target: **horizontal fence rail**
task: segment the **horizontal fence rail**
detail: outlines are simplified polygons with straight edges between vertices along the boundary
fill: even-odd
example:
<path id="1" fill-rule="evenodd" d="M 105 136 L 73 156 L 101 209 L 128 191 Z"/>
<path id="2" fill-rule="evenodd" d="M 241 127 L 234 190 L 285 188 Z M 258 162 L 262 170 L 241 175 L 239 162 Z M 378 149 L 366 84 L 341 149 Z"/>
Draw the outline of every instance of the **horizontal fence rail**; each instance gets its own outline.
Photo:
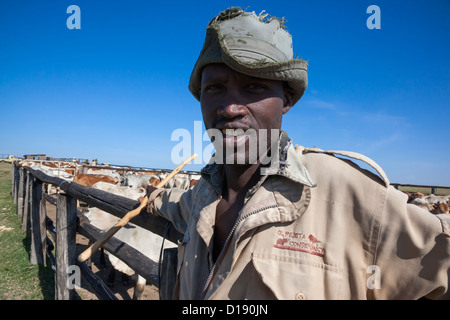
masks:
<path id="1" fill-rule="evenodd" d="M 87 264 L 78 262 L 76 255 L 76 233 L 81 234 L 94 243 L 104 232 L 92 225 L 77 208 L 77 199 L 120 218 L 139 206 L 139 202 L 131 199 L 88 187 L 56 177 L 48 175 L 41 171 L 27 166 L 22 167 L 17 160 L 13 164 L 12 177 L 12 193 L 17 209 L 17 214 L 22 216 L 22 231 L 31 237 L 31 244 L 30 263 L 46 265 L 46 256 L 55 271 L 55 299 L 62 300 L 80 299 L 78 295 L 74 289 L 67 285 L 69 280 L 69 267 L 76 265 L 80 268 L 81 274 L 91 285 L 100 299 L 113 300 L 117 299 L 107 286 L 90 269 Z M 159 277 L 149 271 L 158 268 L 158 263 L 149 258 L 144 254 L 116 238 L 113 237 L 102 247 L 121 260 L 149 283 L 159 287 L 161 299 L 170 299 L 173 291 L 174 276 L 174 249 L 165 249 L 163 256 L 169 259 L 162 259 L 161 273 Z M 152 232 L 174 243 L 181 239 L 182 235 L 165 218 L 143 213 L 133 218 L 132 223 Z M 56 221 L 52 221 L 46 214 L 46 202 L 56 206 Z M 59 195 L 55 198 L 45 192 L 44 184 L 50 184 L 59 188 Z M 56 247 L 55 256 L 51 252 L 53 247 Z M 52 239 L 47 238 L 47 232 Z"/>
<path id="2" fill-rule="evenodd" d="M 425 189 L 429 190 L 429 193 L 437 195 L 440 192 L 437 190 L 446 190 L 449 195 L 450 193 L 450 187 L 444 186 L 435 186 L 425 185 L 405 184 L 395 183 L 391 183 L 391 185 L 398 189 L 402 188 L 403 189 L 412 189 L 410 190 L 417 189 Z"/>

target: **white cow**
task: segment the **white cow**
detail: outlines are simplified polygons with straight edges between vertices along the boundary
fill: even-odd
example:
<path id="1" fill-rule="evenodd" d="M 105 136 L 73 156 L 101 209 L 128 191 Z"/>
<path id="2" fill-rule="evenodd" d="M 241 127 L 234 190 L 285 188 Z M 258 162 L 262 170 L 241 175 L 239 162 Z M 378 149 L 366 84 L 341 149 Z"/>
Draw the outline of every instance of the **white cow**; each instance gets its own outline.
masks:
<path id="1" fill-rule="evenodd" d="M 416 198 L 410 201 L 409 203 L 416 205 L 426 210 L 431 212 L 433 208 L 432 206 L 426 199 L 419 197 L 420 198 Z"/>
<path id="2" fill-rule="evenodd" d="M 155 175 L 145 174 L 127 173 L 125 174 L 124 175 L 124 185 L 127 186 L 135 188 L 145 188 L 151 183 L 151 179 L 154 178 L 158 182 L 161 180 Z"/>
<path id="3" fill-rule="evenodd" d="M 175 187 L 184 190 L 188 190 L 190 187 L 190 177 L 188 174 L 184 173 L 177 173 L 175 176 L 164 185 L 164 188 L 170 189 Z M 165 179 L 168 175 L 170 173 L 162 172 L 158 174 L 158 176 L 161 181 Z"/>
<path id="4" fill-rule="evenodd" d="M 177 173 L 173 179 L 174 181 L 174 187 L 184 190 L 188 190 L 190 185 L 190 182 L 189 177 L 187 174 L 179 173 L 178 174 Z"/>
<path id="5" fill-rule="evenodd" d="M 449 204 L 450 198 L 450 196 L 439 196 L 432 194 L 429 195 L 424 197 L 427 202 L 431 204 L 441 203 L 445 203 Z"/>
<path id="6" fill-rule="evenodd" d="M 42 164 L 38 162 L 22 161 L 20 164 L 23 166 L 28 166 L 35 170 L 38 170 L 49 176 L 56 177 L 60 178 L 69 182 L 73 181 L 74 177 L 72 174 L 66 172 L 65 170 L 56 168 L 52 168 L 48 166 Z M 46 191 L 49 195 L 53 195 L 57 193 L 58 191 L 58 187 L 54 186 L 55 185 L 45 183 L 44 185 L 46 189 Z"/>
<path id="7" fill-rule="evenodd" d="M 57 168 L 42 164 L 38 162 L 22 161 L 20 164 L 23 166 L 28 166 L 35 170 L 39 170 L 50 176 L 57 177 L 70 181 L 72 180 L 74 175 L 69 173 L 64 170 L 64 168 Z"/>
<path id="8" fill-rule="evenodd" d="M 131 223 L 122 228 L 113 236 L 126 243 L 150 258 L 155 262 L 159 261 L 159 257 L 163 238 L 149 231 Z M 114 185 L 102 182 L 99 182 L 93 185 L 93 188 L 97 189 L 136 200 L 140 197 L 145 196 L 146 192 L 145 188 L 134 188 Z M 90 208 L 86 215 L 91 224 L 104 231 L 109 230 L 120 219 L 112 215 L 97 208 Z M 136 278 L 136 273 L 123 262 L 111 254 L 109 254 L 109 259 L 114 269 Z M 133 299 L 138 300 L 142 298 L 146 283 L 146 280 L 142 277 L 137 275 L 136 283 L 133 296 Z M 164 248 L 170 248 L 177 246 L 173 243 L 167 240 L 164 243 Z M 158 270 L 151 270 L 156 274 Z"/>
<path id="9" fill-rule="evenodd" d="M 434 214 L 449 213 L 450 196 L 438 196 L 433 194 L 427 195 L 419 193 L 415 193 L 410 196 L 409 203 L 413 204 L 425 209 L 430 212 Z"/>

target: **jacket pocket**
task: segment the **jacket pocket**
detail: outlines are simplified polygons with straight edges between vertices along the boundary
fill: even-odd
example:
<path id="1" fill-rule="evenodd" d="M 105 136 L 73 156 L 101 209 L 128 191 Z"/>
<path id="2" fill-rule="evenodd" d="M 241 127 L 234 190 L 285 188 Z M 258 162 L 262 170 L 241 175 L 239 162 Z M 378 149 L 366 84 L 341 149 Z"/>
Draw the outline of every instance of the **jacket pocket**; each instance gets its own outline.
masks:
<path id="1" fill-rule="evenodd" d="M 255 269 L 263 283 L 270 289 L 277 299 L 284 300 L 299 300 L 310 299 L 314 300 L 333 299 L 346 299 L 347 297 L 340 296 L 340 289 L 343 283 L 347 278 L 346 273 L 340 268 L 311 260 L 307 258 L 286 256 L 260 256 L 253 254 L 252 261 Z"/>

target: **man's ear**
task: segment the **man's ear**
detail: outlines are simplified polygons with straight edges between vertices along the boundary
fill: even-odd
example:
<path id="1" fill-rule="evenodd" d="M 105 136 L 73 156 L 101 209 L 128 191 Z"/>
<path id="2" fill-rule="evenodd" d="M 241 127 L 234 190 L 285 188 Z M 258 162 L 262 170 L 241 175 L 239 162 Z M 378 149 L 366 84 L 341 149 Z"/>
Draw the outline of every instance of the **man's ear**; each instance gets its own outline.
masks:
<path id="1" fill-rule="evenodd" d="M 293 91 L 285 82 L 284 89 L 284 99 L 283 114 L 285 114 L 292 108 L 293 104 Z"/>

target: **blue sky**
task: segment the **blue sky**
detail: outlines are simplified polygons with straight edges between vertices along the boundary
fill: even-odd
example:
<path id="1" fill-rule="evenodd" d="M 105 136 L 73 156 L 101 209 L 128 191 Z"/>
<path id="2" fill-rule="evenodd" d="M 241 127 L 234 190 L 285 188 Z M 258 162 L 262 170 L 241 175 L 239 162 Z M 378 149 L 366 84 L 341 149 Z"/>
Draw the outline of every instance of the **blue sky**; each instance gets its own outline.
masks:
<path id="1" fill-rule="evenodd" d="M 171 151 L 180 142 L 170 140 L 175 129 L 184 128 L 194 134 L 194 122 L 202 120 L 199 104 L 187 89 L 189 76 L 202 46 L 207 23 L 222 10 L 232 6 L 239 6 L 258 13 L 264 10 L 272 15 L 286 18 L 288 31 L 293 35 L 294 55 L 298 55 L 309 62 L 309 85 L 303 97 L 285 116 L 282 125 L 296 144 L 331 150 L 348 150 L 365 154 L 381 165 L 392 182 L 450 186 L 450 160 L 448 110 L 450 103 L 450 2 L 442 0 L 396 1 L 210 1 L 103 1 L 65 0 L 39 1 L 1 0 L 0 5 L 0 153 L 20 156 L 33 153 L 43 153 L 55 157 L 75 157 L 93 159 L 114 164 L 171 169 L 177 167 L 171 160 Z M 67 7 L 73 4 L 81 8 L 81 30 L 69 30 L 66 25 Z M 381 8 L 381 29 L 367 29 L 366 22 L 370 15 L 365 10 L 373 3 Z M 184 169 L 199 170 L 203 164 L 191 164 Z"/>

